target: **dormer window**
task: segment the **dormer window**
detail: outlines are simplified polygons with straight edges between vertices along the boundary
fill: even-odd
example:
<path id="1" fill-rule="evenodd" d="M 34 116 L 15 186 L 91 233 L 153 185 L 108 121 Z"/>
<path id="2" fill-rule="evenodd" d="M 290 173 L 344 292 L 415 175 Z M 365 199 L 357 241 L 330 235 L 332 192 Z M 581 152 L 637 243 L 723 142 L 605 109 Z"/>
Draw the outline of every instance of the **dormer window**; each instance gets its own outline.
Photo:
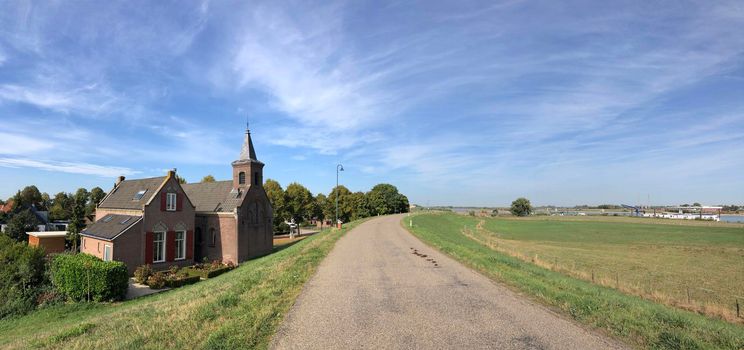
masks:
<path id="1" fill-rule="evenodd" d="M 167 193 L 166 196 L 166 210 L 169 211 L 176 211 L 177 205 L 177 194 L 175 193 Z"/>
<path id="2" fill-rule="evenodd" d="M 244 185 L 246 180 L 245 176 L 245 172 L 240 172 L 238 176 L 238 181 L 240 185 Z"/>

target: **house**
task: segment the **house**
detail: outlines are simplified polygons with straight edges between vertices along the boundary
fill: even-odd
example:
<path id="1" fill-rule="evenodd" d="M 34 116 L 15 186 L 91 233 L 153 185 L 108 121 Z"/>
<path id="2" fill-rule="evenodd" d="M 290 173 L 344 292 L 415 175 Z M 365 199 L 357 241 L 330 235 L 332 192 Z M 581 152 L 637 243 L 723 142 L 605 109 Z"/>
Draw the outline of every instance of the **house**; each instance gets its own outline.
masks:
<path id="1" fill-rule="evenodd" d="M 10 212 L 13 208 L 14 204 L 14 200 L 11 198 L 4 204 L 0 205 L 0 212 L 6 213 L 6 214 Z"/>
<path id="2" fill-rule="evenodd" d="M 131 274 L 139 265 L 150 264 L 156 269 L 164 269 L 174 265 L 185 266 L 205 260 L 216 260 L 238 264 L 251 258 L 270 253 L 273 246 L 272 219 L 273 211 L 263 186 L 263 163 L 258 160 L 252 143 L 250 131 L 246 130 L 244 140 L 239 159 L 232 163 L 232 180 L 207 183 L 179 184 L 175 170 L 171 170 L 163 177 L 130 180 L 120 177 L 113 188 L 97 206 L 95 221 L 81 233 L 81 252 L 92 254 L 104 260 L 115 260 L 125 262 Z"/>

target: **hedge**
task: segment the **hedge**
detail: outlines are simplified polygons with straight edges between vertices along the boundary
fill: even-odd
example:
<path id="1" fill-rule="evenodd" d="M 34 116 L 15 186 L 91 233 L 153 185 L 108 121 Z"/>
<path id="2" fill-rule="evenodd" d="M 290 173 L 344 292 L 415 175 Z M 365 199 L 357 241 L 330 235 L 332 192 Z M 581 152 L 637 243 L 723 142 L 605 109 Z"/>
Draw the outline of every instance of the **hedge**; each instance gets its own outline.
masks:
<path id="1" fill-rule="evenodd" d="M 96 257 L 86 254 L 60 254 L 55 257 L 52 263 L 52 281 L 57 290 L 73 300 L 83 300 L 106 301 L 121 300 L 126 296 L 128 285 L 128 273 L 125 263 L 114 261 L 105 262 Z"/>
<path id="2" fill-rule="evenodd" d="M 202 272 L 202 276 L 206 279 L 208 278 L 212 278 L 220 275 L 231 270 L 231 267 L 227 266 L 223 267 L 222 267 L 212 270 L 206 270 Z"/>
<path id="3" fill-rule="evenodd" d="M 171 288 L 177 288 L 182 286 L 196 283 L 200 281 L 201 277 L 199 276 L 190 276 L 181 278 L 173 279 L 166 279 L 165 286 Z"/>

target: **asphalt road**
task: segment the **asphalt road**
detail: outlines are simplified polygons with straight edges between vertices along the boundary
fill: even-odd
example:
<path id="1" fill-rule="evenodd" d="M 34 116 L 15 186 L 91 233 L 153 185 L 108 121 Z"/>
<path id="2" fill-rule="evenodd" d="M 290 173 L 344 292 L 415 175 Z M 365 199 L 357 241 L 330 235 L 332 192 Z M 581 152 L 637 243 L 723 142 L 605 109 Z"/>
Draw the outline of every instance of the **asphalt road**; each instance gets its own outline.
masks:
<path id="1" fill-rule="evenodd" d="M 462 349 L 621 349 L 623 345 L 593 333 L 541 306 L 534 303 L 428 247 L 400 226 L 401 215 L 376 218 L 364 223 L 341 238 L 306 286 L 272 341 L 271 347 L 277 349 Z"/>

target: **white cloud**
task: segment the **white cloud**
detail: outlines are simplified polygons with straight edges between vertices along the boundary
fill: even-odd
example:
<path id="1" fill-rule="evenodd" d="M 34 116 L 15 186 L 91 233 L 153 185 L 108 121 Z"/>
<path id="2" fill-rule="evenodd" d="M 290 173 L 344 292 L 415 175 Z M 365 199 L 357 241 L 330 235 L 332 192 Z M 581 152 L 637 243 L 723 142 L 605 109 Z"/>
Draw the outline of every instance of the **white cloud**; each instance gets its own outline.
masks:
<path id="1" fill-rule="evenodd" d="M 113 177 L 121 175 L 132 175 L 140 172 L 124 167 L 106 166 L 77 162 L 64 162 L 46 161 L 26 159 L 14 158 L 0 157 L 0 167 L 17 168 L 30 168 L 53 172 L 60 172 L 76 174 L 91 175 L 105 177 Z"/>

